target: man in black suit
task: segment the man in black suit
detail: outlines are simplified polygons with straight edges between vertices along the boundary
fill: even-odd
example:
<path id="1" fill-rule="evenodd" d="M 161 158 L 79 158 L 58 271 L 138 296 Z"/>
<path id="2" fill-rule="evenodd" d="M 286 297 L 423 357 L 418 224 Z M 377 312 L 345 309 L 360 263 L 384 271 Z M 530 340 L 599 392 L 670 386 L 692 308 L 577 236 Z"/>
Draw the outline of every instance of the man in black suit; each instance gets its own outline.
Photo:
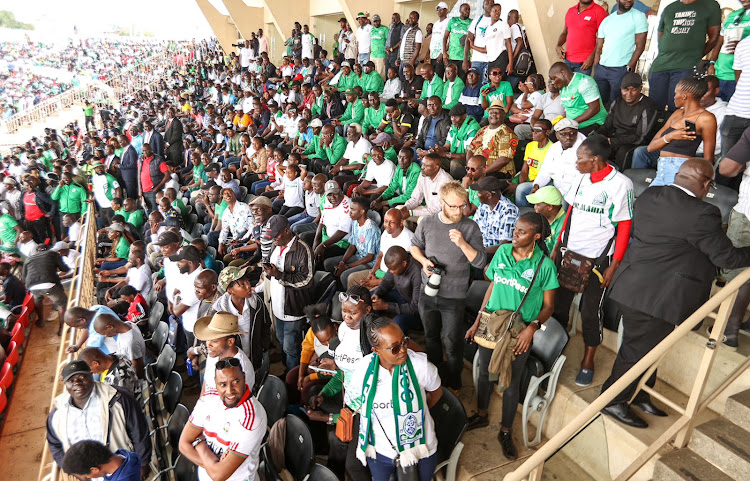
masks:
<path id="1" fill-rule="evenodd" d="M 167 121 L 164 136 L 164 140 L 166 143 L 167 150 L 166 157 L 168 162 L 180 164 L 182 160 L 183 146 L 182 138 L 183 134 L 183 126 L 181 121 L 176 116 L 176 111 L 175 107 L 170 107 L 167 112 Z"/>
<path id="2" fill-rule="evenodd" d="M 144 144 L 148 143 L 151 147 L 152 154 L 162 157 L 164 156 L 164 138 L 159 132 L 154 129 L 154 124 L 152 120 L 147 120 L 144 124 Z"/>
<path id="3" fill-rule="evenodd" d="M 119 140 L 120 144 L 124 149 L 122 154 L 122 158 L 120 162 L 120 171 L 128 198 L 137 199 L 139 196 L 137 175 L 138 177 L 138 154 L 136 150 L 130 143 L 126 135 L 120 135 Z"/>
<path id="4" fill-rule="evenodd" d="M 709 299 L 717 268 L 738 268 L 750 266 L 750 247 L 735 248 L 724 232 L 719 208 L 702 201 L 714 183 L 714 170 L 706 160 L 693 158 L 686 161 L 679 170 L 672 185 L 648 188 L 635 202 L 632 228 L 633 240 L 612 282 L 609 297 L 620 304 L 623 317 L 623 340 L 610 376 L 601 389 L 605 391 L 697 309 Z M 629 407 L 628 403 L 637 386 L 635 381 L 601 411 L 628 425 L 639 428 L 647 428 L 647 423 L 629 408 L 634 406 L 649 414 L 666 417 L 665 412 L 653 405 L 648 394 L 640 390 Z M 653 386 L 656 378 L 655 373 L 646 384 Z"/>

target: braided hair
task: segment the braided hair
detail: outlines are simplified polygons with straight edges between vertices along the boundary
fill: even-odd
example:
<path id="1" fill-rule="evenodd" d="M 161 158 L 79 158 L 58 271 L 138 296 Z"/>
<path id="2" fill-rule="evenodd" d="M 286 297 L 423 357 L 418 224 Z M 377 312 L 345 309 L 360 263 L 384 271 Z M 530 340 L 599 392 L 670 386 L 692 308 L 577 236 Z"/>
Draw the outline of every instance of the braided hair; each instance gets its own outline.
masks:
<path id="1" fill-rule="evenodd" d="M 679 87 L 685 92 L 691 95 L 695 99 L 700 100 L 708 91 L 709 87 L 707 82 L 703 79 L 692 76 L 688 76 L 679 81 L 677 85 Z"/>
<path id="2" fill-rule="evenodd" d="M 546 244 L 546 240 L 551 234 L 551 228 L 549 223 L 544 216 L 536 212 L 528 212 L 520 216 L 519 220 L 523 220 L 532 225 L 537 234 L 541 234 L 540 238 L 535 241 L 536 245 L 541 249 L 544 255 L 549 256 L 550 254 Z"/>
<path id="3" fill-rule="evenodd" d="M 333 325 L 333 323 L 328 313 L 329 305 L 324 303 L 307 306 L 304 309 L 304 313 L 314 333 L 323 332 Z"/>
<path id="4" fill-rule="evenodd" d="M 380 337 L 379 331 L 395 322 L 390 318 L 371 313 L 365 316 L 362 321 L 360 327 L 360 340 L 362 355 L 364 356 L 372 352 L 372 347 L 378 344 Z"/>

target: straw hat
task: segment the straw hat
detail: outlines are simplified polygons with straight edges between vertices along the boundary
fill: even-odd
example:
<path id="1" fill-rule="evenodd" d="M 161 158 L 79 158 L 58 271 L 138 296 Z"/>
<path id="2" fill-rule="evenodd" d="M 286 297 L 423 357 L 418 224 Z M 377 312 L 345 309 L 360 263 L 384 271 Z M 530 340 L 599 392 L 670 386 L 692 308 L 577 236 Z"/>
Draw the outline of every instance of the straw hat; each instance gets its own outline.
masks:
<path id="1" fill-rule="evenodd" d="M 206 316 L 198 319 L 194 327 L 194 333 L 196 338 L 202 341 L 218 339 L 225 337 L 244 334 L 248 333 L 239 330 L 238 317 L 226 312 L 219 312 L 211 316 Z"/>

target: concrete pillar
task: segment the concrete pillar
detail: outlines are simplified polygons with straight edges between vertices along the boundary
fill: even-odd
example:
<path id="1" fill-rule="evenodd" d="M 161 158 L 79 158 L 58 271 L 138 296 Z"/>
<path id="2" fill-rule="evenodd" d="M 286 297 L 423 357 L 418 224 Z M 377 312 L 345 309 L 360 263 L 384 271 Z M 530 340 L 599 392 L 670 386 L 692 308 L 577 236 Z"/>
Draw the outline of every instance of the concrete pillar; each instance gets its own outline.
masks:
<path id="1" fill-rule="evenodd" d="M 536 0 L 520 2 L 520 11 L 522 19 L 522 23 L 525 27 L 538 72 L 546 78 L 551 65 L 560 60 L 556 52 L 557 41 L 564 27 L 564 19 L 566 11 L 574 4 L 570 2 L 561 2 L 557 0 Z"/>
<path id="2" fill-rule="evenodd" d="M 310 6 L 311 0 L 305 0 L 294 2 L 288 2 L 280 0 L 263 0 L 265 7 L 270 14 L 281 38 L 286 39 L 290 36 L 291 32 L 294 27 L 294 23 L 298 22 L 302 24 L 309 23 L 310 17 Z"/>
<path id="3" fill-rule="evenodd" d="M 242 0 L 222 0 L 230 15 L 236 27 L 243 39 L 250 40 L 252 32 L 256 32 L 260 28 L 264 28 L 264 7 L 261 0 L 256 7 L 249 6 Z"/>
<path id="4" fill-rule="evenodd" d="M 199 6 L 217 38 L 224 51 L 228 53 L 237 50 L 231 45 L 237 43 L 238 38 L 237 29 L 229 15 L 223 15 L 207 0 L 195 0 L 198 6 Z"/>
<path id="5" fill-rule="evenodd" d="M 393 0 L 339 0 L 342 9 L 353 30 L 360 28 L 356 18 L 359 12 L 369 12 L 371 20 L 374 14 L 379 14 L 383 25 L 387 26 L 390 24 L 391 16 L 396 10 L 396 6 Z"/>

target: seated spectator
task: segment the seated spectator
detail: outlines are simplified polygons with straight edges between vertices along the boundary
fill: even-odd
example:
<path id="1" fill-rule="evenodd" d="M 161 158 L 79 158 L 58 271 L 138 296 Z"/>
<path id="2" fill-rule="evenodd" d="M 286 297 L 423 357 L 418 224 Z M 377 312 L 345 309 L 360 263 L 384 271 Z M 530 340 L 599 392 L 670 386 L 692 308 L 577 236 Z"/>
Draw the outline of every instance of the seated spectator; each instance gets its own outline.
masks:
<path id="1" fill-rule="evenodd" d="M 184 220 L 179 210 L 173 206 L 169 198 L 159 192 L 158 194 L 159 198 L 157 201 L 159 207 L 158 208 L 164 219 L 164 221 L 168 221 L 172 219 L 177 220 L 179 227 L 184 227 Z"/>
<path id="2" fill-rule="evenodd" d="M 321 218 L 312 242 L 307 243 L 312 246 L 316 262 L 320 263 L 327 258 L 343 255 L 349 246 L 349 235 L 352 225 L 350 216 L 351 204 L 350 199 L 344 196 L 339 185 L 333 180 L 326 182 L 324 194 L 327 201 L 321 214 Z"/>
<path id="3" fill-rule="evenodd" d="M 186 245 L 169 257 L 169 261 L 176 263 L 179 274 L 177 280 L 177 286 L 167 307 L 170 314 L 180 319 L 180 323 L 182 334 L 178 330 L 176 343 L 178 352 L 184 352 L 183 342 L 187 347 L 194 344 L 193 328 L 197 319 L 199 300 L 195 294 L 194 284 L 197 277 L 203 270 L 201 257 L 197 249 L 191 245 Z"/>
<path id="4" fill-rule="evenodd" d="M 446 144 L 446 140 L 451 127 L 451 118 L 443 109 L 442 102 L 439 96 L 435 95 L 427 98 L 427 113 L 424 117 L 425 126 L 421 131 L 418 136 L 416 147 L 419 158 L 423 158 L 431 152 L 433 148 L 442 146 Z"/>
<path id="5" fill-rule="evenodd" d="M 379 252 L 380 238 L 380 229 L 367 215 L 369 207 L 369 201 L 362 197 L 357 197 L 351 200 L 350 214 L 351 226 L 349 236 L 350 244 L 342 256 L 330 257 L 325 260 L 324 269 L 333 273 L 335 277 L 339 277 L 342 286 L 347 286 L 349 276 L 358 271 L 367 270 L 373 267 L 374 261 Z"/>
<path id="6" fill-rule="evenodd" d="M 531 116 L 528 124 L 519 124 L 514 128 L 514 132 L 518 137 L 519 140 L 528 140 L 532 138 L 532 128 L 538 120 L 546 120 L 552 122 L 559 117 L 565 117 L 565 110 L 562 104 L 562 100 L 560 96 L 559 90 L 554 83 L 550 83 L 547 87 L 547 92 L 542 95 Z"/>
<path id="7" fill-rule="evenodd" d="M 92 479 L 103 478 L 108 480 L 127 481 L 137 481 L 141 479 L 141 458 L 137 453 L 128 451 L 124 449 L 118 449 L 113 453 L 110 449 L 100 442 L 91 440 L 82 440 L 73 445 L 64 456 L 62 463 L 62 470 L 67 474 L 80 479 Z"/>
<path id="8" fill-rule="evenodd" d="M 380 97 L 377 92 L 370 92 L 367 96 L 368 106 L 365 110 L 364 120 L 362 126 L 362 134 L 369 139 L 371 134 L 378 128 L 386 114 L 385 103 L 381 102 Z"/>
<path id="9" fill-rule="evenodd" d="M 389 67 L 387 73 L 387 79 L 385 82 L 382 93 L 380 96 L 381 101 L 386 101 L 394 99 L 401 96 L 402 88 L 401 80 L 398 75 L 398 70 L 393 67 Z"/>
<path id="10" fill-rule="evenodd" d="M 487 174 L 509 178 L 515 175 L 515 166 L 513 162 L 517 145 L 516 135 L 503 123 L 506 111 L 501 100 L 494 100 L 488 111 L 488 124 L 479 130 L 466 151 L 467 162 L 473 155 L 483 155 L 487 160 Z"/>
<path id="11" fill-rule="evenodd" d="M 557 62 L 551 66 L 549 72 L 550 84 L 554 84 L 559 90 L 566 117 L 577 122 L 582 133 L 586 135 L 596 130 L 604 123 L 607 114 L 605 109 L 595 80 L 591 77 L 580 72 L 573 72 L 570 67 L 563 62 Z"/>
<path id="12" fill-rule="evenodd" d="M 141 476 L 145 477 L 150 470 L 149 465 L 151 457 L 151 442 L 146 418 L 136 400 L 124 390 L 94 381 L 90 367 L 82 360 L 76 360 L 69 363 L 62 369 L 61 378 L 65 385 L 66 391 L 55 398 L 54 405 L 47 419 L 47 442 L 53 457 L 58 466 L 62 466 L 65 453 L 77 442 L 92 438 L 96 441 L 107 442 L 110 449 L 131 449 L 141 457 Z M 93 430 L 79 429 L 83 426 L 88 426 Z"/>
<path id="13" fill-rule="evenodd" d="M 181 198 L 177 198 L 177 190 L 173 188 L 167 187 L 164 191 L 164 195 L 170 202 L 172 207 L 176 209 L 180 214 L 183 219 L 186 219 L 188 214 L 184 203 Z"/>
<path id="14" fill-rule="evenodd" d="M 565 218 L 565 210 L 561 208 L 563 200 L 560 191 L 553 186 L 548 185 L 527 196 L 527 201 L 534 206 L 534 210 L 546 218 L 550 226 L 550 234 L 548 238 L 543 240 L 546 244 L 548 252 L 552 252 L 561 233 Z"/>
<path id="15" fill-rule="evenodd" d="M 27 231 L 23 231 L 18 235 L 17 242 L 17 247 L 20 253 L 26 258 L 28 258 L 37 253 L 37 249 L 38 245 L 34 240 L 31 232 Z"/>
<path id="16" fill-rule="evenodd" d="M 531 193 L 547 185 L 552 181 L 557 189 L 565 196 L 570 189 L 575 179 L 579 174 L 576 166 L 578 146 L 587 138 L 579 132 L 577 122 L 566 118 L 555 124 L 554 129 L 558 139 L 547 152 L 544 162 L 533 183 Z"/>
<path id="17" fill-rule="evenodd" d="M 502 109 L 502 117 L 505 118 L 510 111 L 511 106 L 513 103 L 513 88 L 507 81 L 503 81 L 504 70 L 499 67 L 494 67 L 488 71 L 489 82 L 482 86 L 480 93 L 481 101 L 481 105 L 484 110 L 484 119 L 488 119 L 489 115 L 489 111 L 492 106 Z"/>
<path id="18" fill-rule="evenodd" d="M 329 124 L 324 126 L 321 132 L 321 147 L 320 158 L 316 158 L 310 165 L 310 170 L 317 173 L 328 173 L 331 169 L 342 157 L 347 148 L 347 141 L 335 132 L 334 126 Z"/>
<path id="19" fill-rule="evenodd" d="M 346 130 L 347 146 L 340 160 L 335 163 L 330 170 L 330 174 L 338 184 L 342 186 L 344 193 L 348 193 L 348 188 L 357 182 L 366 163 L 365 159 L 372 149 L 372 144 L 362 132 L 362 126 L 357 123 L 349 123 Z"/>
<path id="20" fill-rule="evenodd" d="M 115 213 L 122 215 L 126 223 L 131 224 L 139 233 L 145 222 L 143 210 L 139 208 L 135 199 L 127 198 L 123 202 L 121 211 Z"/>
<path id="21" fill-rule="evenodd" d="M 137 292 L 133 287 L 128 285 L 120 289 L 120 297 L 128 306 L 127 312 L 124 320 L 138 326 L 142 333 L 148 333 L 149 306 L 146 300 L 141 293 Z"/>
<path id="22" fill-rule="evenodd" d="M 413 114 L 406 109 L 402 112 L 397 101 L 393 99 L 386 101 L 386 113 L 380 124 L 377 128 L 377 132 L 371 135 L 370 138 L 376 144 L 381 142 L 386 139 L 382 134 L 392 132 L 391 143 L 401 145 L 413 138 L 413 126 L 416 125 Z"/>
<path id="23" fill-rule="evenodd" d="M 317 304 L 305 307 L 304 312 L 310 326 L 302 343 L 300 365 L 290 370 L 286 377 L 287 391 L 290 397 L 289 402 L 306 404 L 309 400 L 311 387 L 324 385 L 331 379 L 332 375 L 318 371 L 320 360 L 333 358 L 334 350 L 329 347 L 337 343 L 336 328 L 328 314 L 329 305 L 325 304 Z"/>
<path id="24" fill-rule="evenodd" d="M 94 330 L 99 334 L 109 338 L 113 338 L 116 344 L 115 352 L 130 360 L 139 378 L 143 379 L 145 375 L 144 357 L 146 353 L 146 349 L 145 342 L 141 333 L 137 326 L 128 322 L 121 321 L 118 317 L 105 313 L 96 317 L 93 323 Z"/>
<path id="25" fill-rule="evenodd" d="M 365 175 L 363 180 L 360 185 L 353 187 L 352 194 L 374 198 L 378 197 L 385 192 L 394 176 L 396 168 L 393 162 L 386 161 L 383 148 L 379 146 L 374 146 L 371 151 L 365 169 Z"/>
<path id="26" fill-rule="evenodd" d="M 62 335 L 63 320 L 65 316 L 68 299 L 59 277 L 59 272 L 67 272 L 71 269 L 65 264 L 58 253 L 49 251 L 47 244 L 40 244 L 38 248 L 38 252 L 27 259 L 24 263 L 22 276 L 25 284 L 34 297 L 35 306 L 42 306 L 44 297 L 49 297 L 52 302 L 53 308 L 57 309 L 59 320 L 58 336 Z M 36 323 L 37 327 L 44 327 L 45 320 L 40 309 Z"/>
<path id="27" fill-rule="evenodd" d="M 404 248 L 398 245 L 393 245 L 386 253 L 383 260 L 387 267 L 387 272 L 372 294 L 373 309 L 390 318 L 407 334 L 410 329 L 422 330 L 423 326 L 419 316 L 418 306 L 422 288 L 421 265 L 413 259 Z"/>
<path id="28" fill-rule="evenodd" d="M 482 233 L 484 247 L 488 256 L 493 255 L 500 245 L 507 243 L 512 240 L 514 228 L 519 215 L 518 207 L 502 195 L 503 188 L 508 184 L 496 177 L 486 176 L 480 181 L 471 185 L 472 190 L 477 191 L 477 197 L 480 203 L 474 218 Z"/>
<path id="29" fill-rule="evenodd" d="M 250 213 L 250 206 L 237 200 L 235 193 L 232 189 L 226 188 L 222 190 L 222 198 L 227 203 L 227 207 L 223 211 L 221 219 L 221 229 L 218 240 L 218 246 L 217 253 L 222 256 L 229 254 L 236 248 L 240 246 L 250 235 L 250 223 L 252 220 Z M 264 197 L 270 206 L 270 200 Z"/>
<path id="30" fill-rule="evenodd" d="M 475 68 L 470 68 L 466 74 L 466 83 L 459 99 L 459 103 L 466 106 L 467 114 L 473 117 L 476 121 L 480 121 L 484 115 L 484 110 L 480 99 L 480 95 L 482 88 L 480 81 L 480 72 Z"/>
<path id="31" fill-rule="evenodd" d="M 278 213 L 288 218 L 303 212 L 305 208 L 304 199 L 304 192 L 303 181 L 300 177 L 300 167 L 295 164 L 290 164 L 285 168 L 283 188 L 279 193 L 274 203 L 282 203 Z"/>
<path id="32" fill-rule="evenodd" d="M 108 302 L 118 297 L 117 292 L 123 287 L 127 285 L 133 287 L 136 291 L 144 296 L 148 296 L 152 288 L 151 269 L 145 261 L 145 254 L 141 251 L 129 253 L 128 261 L 129 265 L 125 278 L 111 277 L 107 274 L 107 281 L 117 283 L 107 290 L 105 299 Z"/>
<path id="33" fill-rule="evenodd" d="M 517 124 L 529 123 L 530 119 L 541 100 L 546 87 L 543 76 L 539 74 L 531 74 L 523 82 L 519 82 L 518 86 L 521 94 L 511 106 L 510 112 L 513 114 L 509 117 L 510 122 Z"/>
<path id="34" fill-rule="evenodd" d="M 439 192 L 441 187 L 452 180 L 451 176 L 441 168 L 441 160 L 438 155 L 430 153 L 426 155 L 422 161 L 422 174 L 419 178 L 415 187 L 410 197 L 400 209 L 404 218 L 408 219 L 412 217 L 411 221 L 416 222 L 416 218 L 434 214 L 440 212 L 442 208 Z"/>
<path id="35" fill-rule="evenodd" d="M 361 99 L 359 98 L 357 90 L 353 88 L 350 88 L 345 91 L 346 107 L 343 114 L 337 119 L 332 122 L 337 128 L 337 132 L 341 135 L 348 131 L 350 124 L 355 123 L 361 125 L 364 118 L 364 106 Z"/>
<path id="36" fill-rule="evenodd" d="M 552 124 L 548 120 L 542 119 L 537 121 L 532 129 L 532 141 L 526 147 L 524 154 L 524 163 L 520 172 L 517 178 L 517 183 L 510 183 L 506 192 L 515 193 L 515 203 L 519 206 L 529 206 L 526 196 L 530 193 L 534 182 L 545 160 L 547 154 L 553 144 L 549 137 L 552 130 Z"/>
<path id="37" fill-rule="evenodd" d="M 449 115 L 452 124 L 447 136 L 445 145 L 435 146 L 434 151 L 443 157 L 442 165 L 443 169 L 449 172 L 453 178 L 462 178 L 466 171 L 465 167 L 467 162 L 466 150 L 470 147 L 471 143 L 480 127 L 477 121 L 472 117 L 467 115 L 467 111 L 465 105 L 458 104 L 450 109 Z M 447 69 L 451 70 L 450 63 Z"/>
<path id="38" fill-rule="evenodd" d="M 472 218 L 480 204 L 478 197 L 477 191 L 471 189 L 471 185 L 480 182 L 486 175 L 486 167 L 487 163 L 485 158 L 480 155 L 475 155 L 470 158 L 467 164 L 467 174 L 462 178 L 461 185 L 467 190 L 468 196 L 468 201 L 466 206 L 464 209 L 464 216 Z"/>
<path id="39" fill-rule="evenodd" d="M 443 108 L 450 111 L 455 106 L 459 104 L 465 85 L 463 81 L 458 74 L 458 67 L 454 64 L 450 63 L 445 66 L 445 78 L 444 89 L 442 98 L 443 102 Z"/>
<path id="40" fill-rule="evenodd" d="M 289 218 L 289 220 L 292 231 L 298 234 L 307 229 L 297 229 L 306 224 L 311 230 L 315 230 L 316 226 L 320 219 L 322 205 L 325 200 L 323 195 L 327 178 L 324 174 L 315 174 L 317 175 L 307 177 L 304 182 L 305 196 L 305 211 Z"/>
<path id="41" fill-rule="evenodd" d="M 268 162 L 267 150 L 264 146 L 264 142 L 261 137 L 257 136 L 252 139 L 252 153 L 248 148 L 243 155 L 238 173 L 240 177 L 241 184 L 251 191 L 251 187 L 253 183 L 263 179 L 267 172 L 267 160 Z"/>
<path id="42" fill-rule="evenodd" d="M 0 262 L 0 281 L 2 281 L 2 294 L 0 297 L 0 301 L 6 305 L 11 310 L 16 307 L 22 305 L 27 293 L 26 288 L 22 282 L 17 277 L 11 273 L 11 265 L 6 262 Z"/>
<path id="43" fill-rule="evenodd" d="M 120 267 L 126 263 L 128 257 L 130 244 L 124 234 L 124 227 L 120 224 L 112 223 L 107 229 L 107 234 L 111 244 L 111 249 L 110 253 L 107 257 L 96 259 L 96 265 L 102 270 L 111 270 Z"/>
<path id="44" fill-rule="evenodd" d="M 701 100 L 708 90 L 708 85 L 705 80 L 692 77 L 686 77 L 678 82 L 674 96 L 674 103 L 679 110 L 675 111 L 656 134 L 649 144 L 647 150 L 651 152 L 659 151 L 656 176 L 650 186 L 670 185 L 681 165 L 689 158 L 695 157 L 698 148 L 702 142 L 704 146 L 704 159 L 713 165 L 716 140 L 717 126 L 716 119 L 714 115 L 701 106 Z M 644 168 L 637 166 L 634 158 L 633 168 Z"/>
<path id="45" fill-rule="evenodd" d="M 101 349 L 94 347 L 88 347 L 80 351 L 78 357 L 87 364 L 93 374 L 101 375 L 101 381 L 111 386 L 118 387 L 126 391 L 137 400 L 141 400 L 141 383 L 137 376 L 132 364 L 126 357 L 116 354 L 105 354 Z"/>

